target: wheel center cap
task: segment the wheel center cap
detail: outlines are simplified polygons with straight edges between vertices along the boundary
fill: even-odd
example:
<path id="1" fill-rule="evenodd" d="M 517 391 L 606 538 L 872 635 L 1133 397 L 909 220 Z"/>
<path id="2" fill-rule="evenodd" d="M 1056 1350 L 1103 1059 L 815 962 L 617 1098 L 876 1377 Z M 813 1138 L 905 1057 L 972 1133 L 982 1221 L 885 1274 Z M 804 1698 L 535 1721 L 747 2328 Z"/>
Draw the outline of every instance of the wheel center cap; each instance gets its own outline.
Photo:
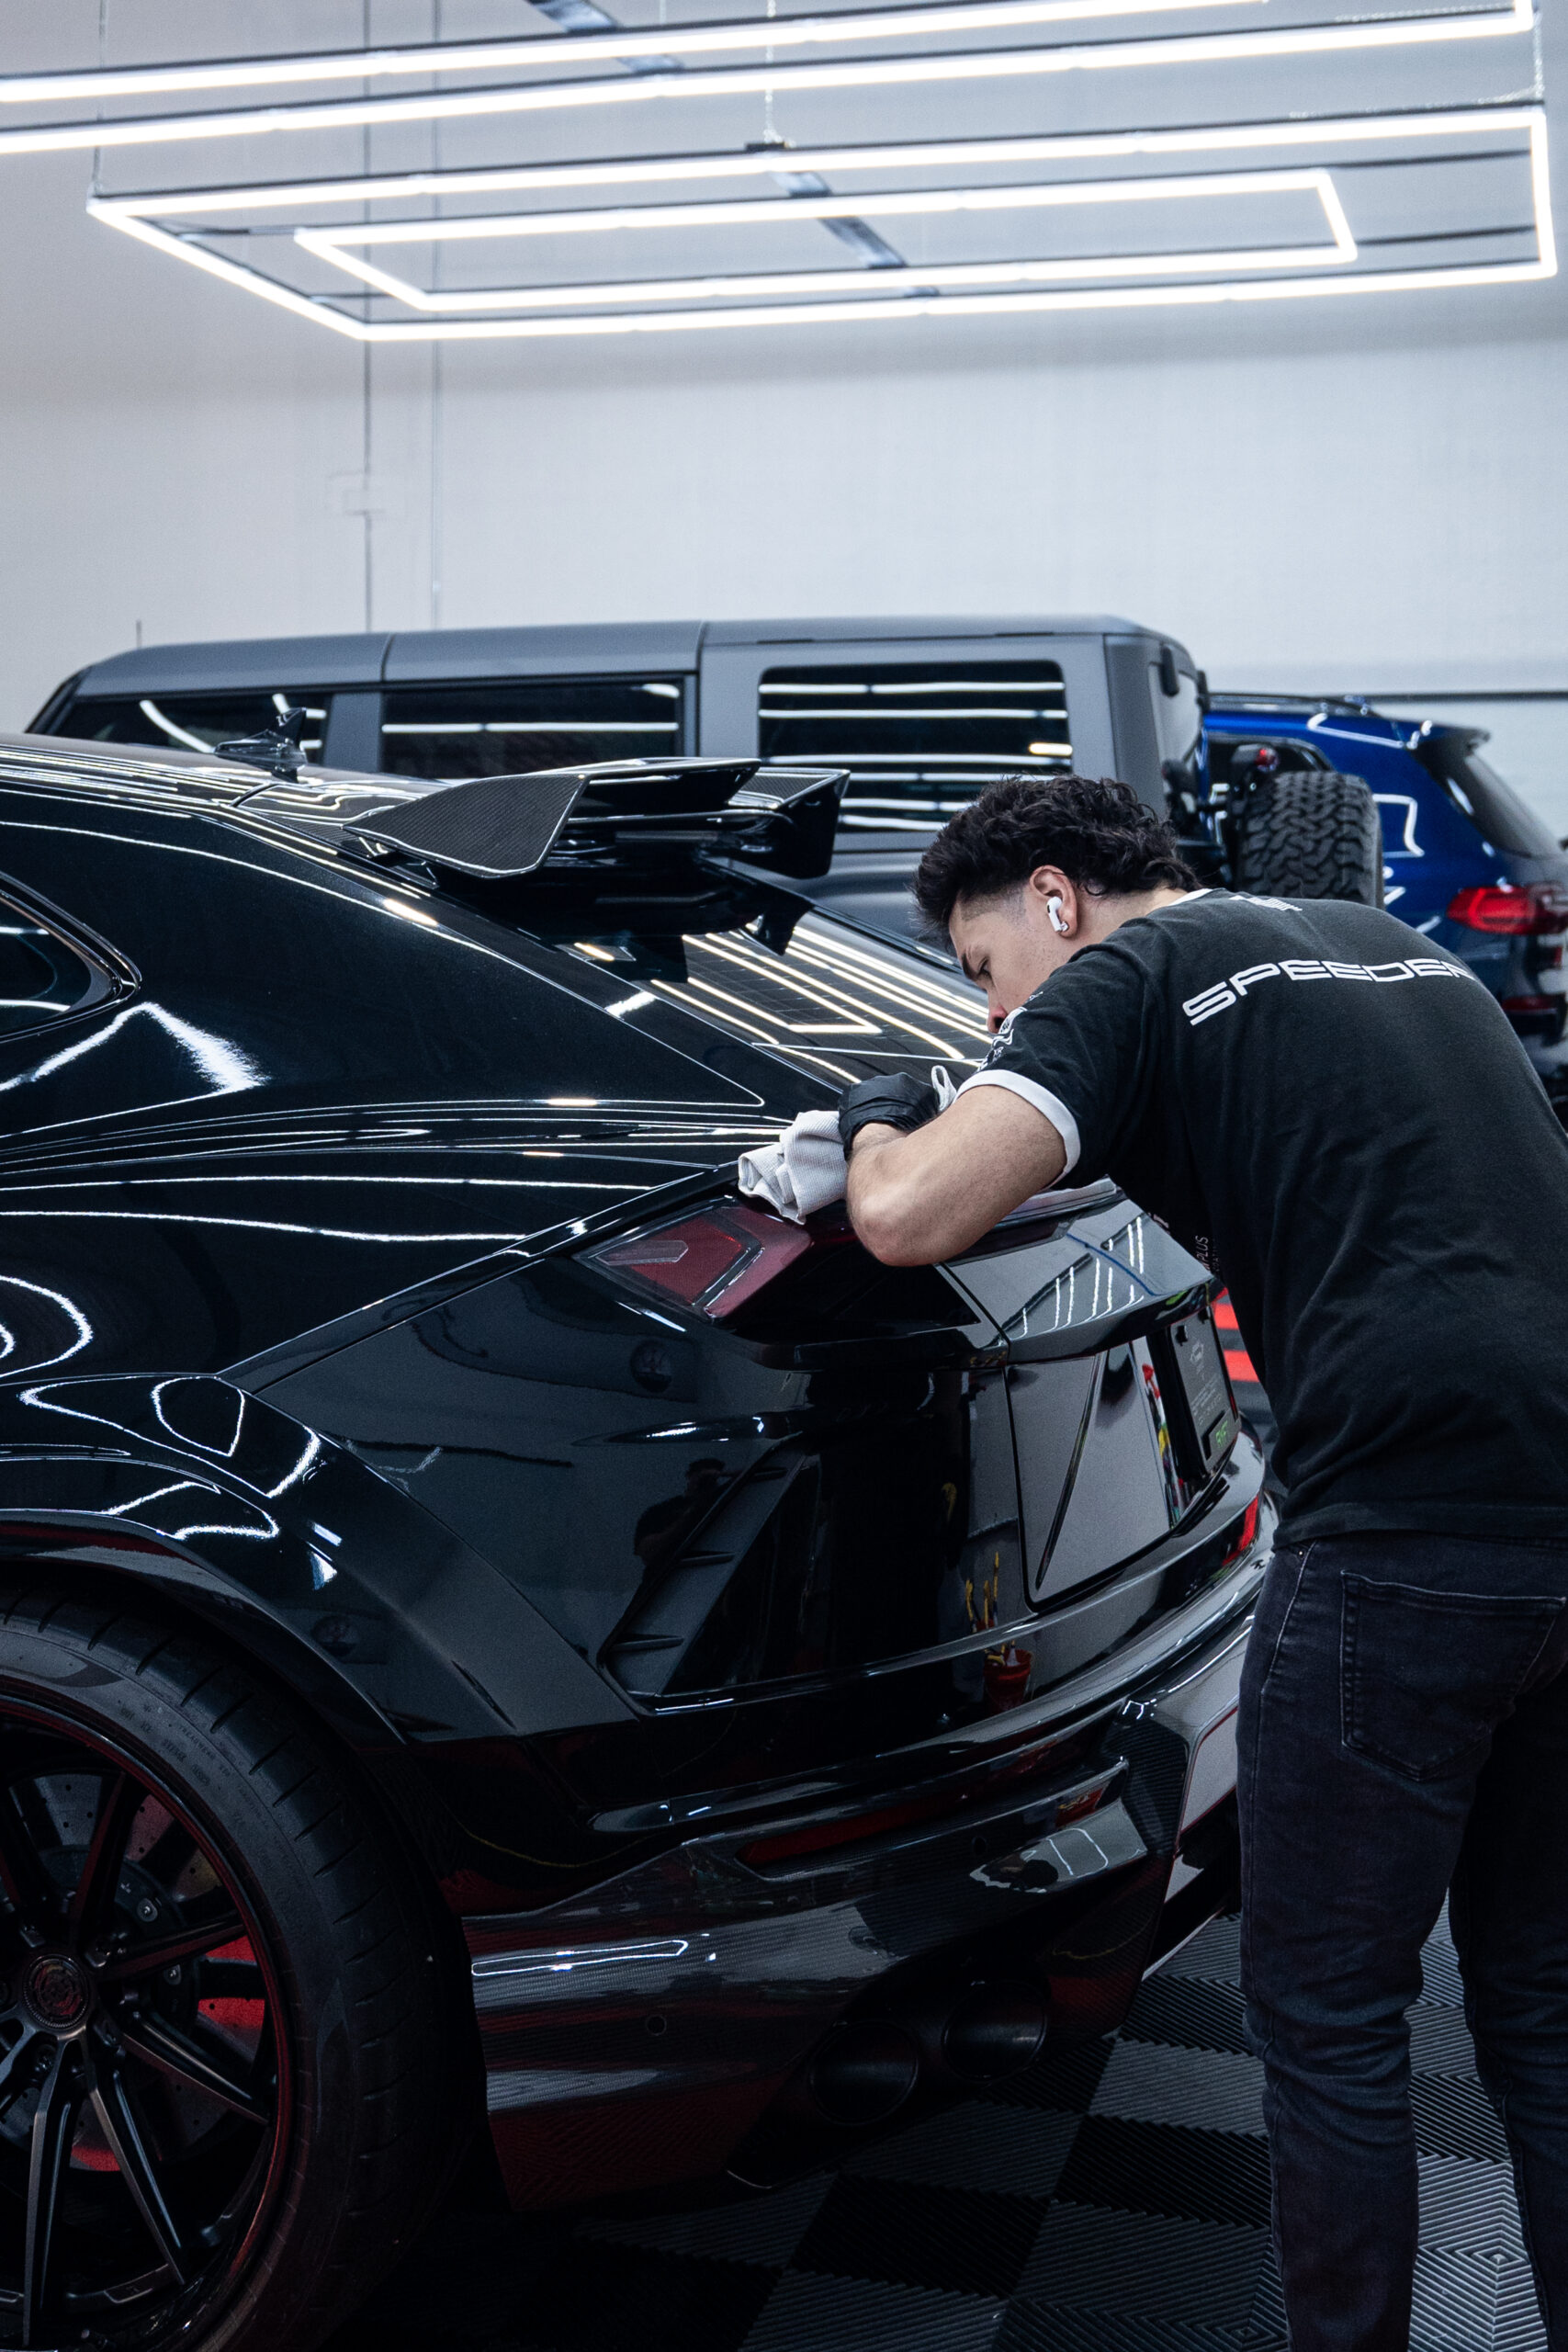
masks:
<path id="1" fill-rule="evenodd" d="M 46 1953 L 34 1959 L 25 1973 L 23 1989 L 28 2006 L 41 2026 L 65 2032 L 81 2024 L 92 2002 L 89 1982 L 81 1965 L 66 1954 Z"/>

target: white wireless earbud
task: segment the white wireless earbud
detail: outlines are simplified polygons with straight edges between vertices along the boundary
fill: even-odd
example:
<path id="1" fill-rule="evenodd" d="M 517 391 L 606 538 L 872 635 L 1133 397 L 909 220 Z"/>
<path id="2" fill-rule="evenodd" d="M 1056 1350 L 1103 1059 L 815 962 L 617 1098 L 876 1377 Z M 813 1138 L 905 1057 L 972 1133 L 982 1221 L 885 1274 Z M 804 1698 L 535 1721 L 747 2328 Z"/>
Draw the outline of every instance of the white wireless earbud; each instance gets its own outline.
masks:
<path id="1" fill-rule="evenodd" d="M 1052 927 L 1059 935 L 1067 935 L 1068 926 L 1062 912 L 1062 901 L 1058 896 L 1051 896 L 1047 900 L 1047 912 Z"/>

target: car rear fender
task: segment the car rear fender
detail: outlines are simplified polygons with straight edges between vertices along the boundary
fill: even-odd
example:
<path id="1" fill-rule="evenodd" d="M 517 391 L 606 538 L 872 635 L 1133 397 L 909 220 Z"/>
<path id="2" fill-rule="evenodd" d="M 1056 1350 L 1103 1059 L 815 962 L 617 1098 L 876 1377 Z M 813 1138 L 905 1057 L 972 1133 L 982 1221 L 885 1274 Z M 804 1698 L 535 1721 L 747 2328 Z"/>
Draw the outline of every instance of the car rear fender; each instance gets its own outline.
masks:
<path id="1" fill-rule="evenodd" d="M 627 1707 L 480 1555 L 339 1446 L 217 1376 L 45 1383 L 0 1396 L 0 1547 L 11 1554 L 75 1561 L 164 1593 L 229 1631 L 356 1744 L 502 1738 L 625 1716 Z"/>

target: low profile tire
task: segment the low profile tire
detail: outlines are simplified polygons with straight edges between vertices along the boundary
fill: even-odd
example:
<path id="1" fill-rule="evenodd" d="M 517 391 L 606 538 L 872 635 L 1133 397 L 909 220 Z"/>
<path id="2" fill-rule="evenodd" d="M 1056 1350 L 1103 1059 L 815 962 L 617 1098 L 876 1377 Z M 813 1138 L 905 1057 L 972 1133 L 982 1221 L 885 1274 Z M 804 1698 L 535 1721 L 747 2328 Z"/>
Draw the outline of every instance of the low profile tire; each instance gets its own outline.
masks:
<path id="1" fill-rule="evenodd" d="M 449 2143 L 453 2041 L 430 1922 L 413 1871 L 358 1792 L 352 1770 L 287 1702 L 199 1640 L 91 1602 L 13 1585 L 0 1589 L 0 2345 L 87 2345 L 124 2352 L 309 2352 L 387 2267 L 423 2218 Z"/>
<path id="2" fill-rule="evenodd" d="M 1377 906 L 1383 904 L 1382 843 L 1376 800 L 1362 779 L 1325 771 L 1285 773 L 1259 786 L 1243 810 L 1235 865 L 1235 888 L 1244 892 L 1310 899 L 1337 899 Z"/>

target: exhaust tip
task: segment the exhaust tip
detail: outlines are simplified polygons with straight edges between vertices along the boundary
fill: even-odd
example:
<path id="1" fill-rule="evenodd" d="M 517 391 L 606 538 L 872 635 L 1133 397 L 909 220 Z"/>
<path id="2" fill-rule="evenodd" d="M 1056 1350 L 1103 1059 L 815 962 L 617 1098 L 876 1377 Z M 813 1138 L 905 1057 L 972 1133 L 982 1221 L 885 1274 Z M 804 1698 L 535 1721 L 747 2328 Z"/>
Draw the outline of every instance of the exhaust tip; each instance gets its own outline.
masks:
<path id="1" fill-rule="evenodd" d="M 1043 1997 L 1027 1984 L 1002 1982 L 976 1985 L 960 1999 L 948 2019 L 942 2037 L 942 2055 L 953 2073 L 974 2082 L 991 2082 L 1023 2070 L 1036 2058 L 1046 2038 L 1047 2016 Z"/>
<path id="2" fill-rule="evenodd" d="M 818 2111 L 831 2122 L 848 2128 L 863 2128 L 882 2122 L 893 2115 L 913 2091 L 920 2069 L 919 2050 L 914 2038 L 899 2027 L 867 2019 L 843 2025 L 829 2036 L 812 2061 L 807 2077 L 809 2097 Z"/>

